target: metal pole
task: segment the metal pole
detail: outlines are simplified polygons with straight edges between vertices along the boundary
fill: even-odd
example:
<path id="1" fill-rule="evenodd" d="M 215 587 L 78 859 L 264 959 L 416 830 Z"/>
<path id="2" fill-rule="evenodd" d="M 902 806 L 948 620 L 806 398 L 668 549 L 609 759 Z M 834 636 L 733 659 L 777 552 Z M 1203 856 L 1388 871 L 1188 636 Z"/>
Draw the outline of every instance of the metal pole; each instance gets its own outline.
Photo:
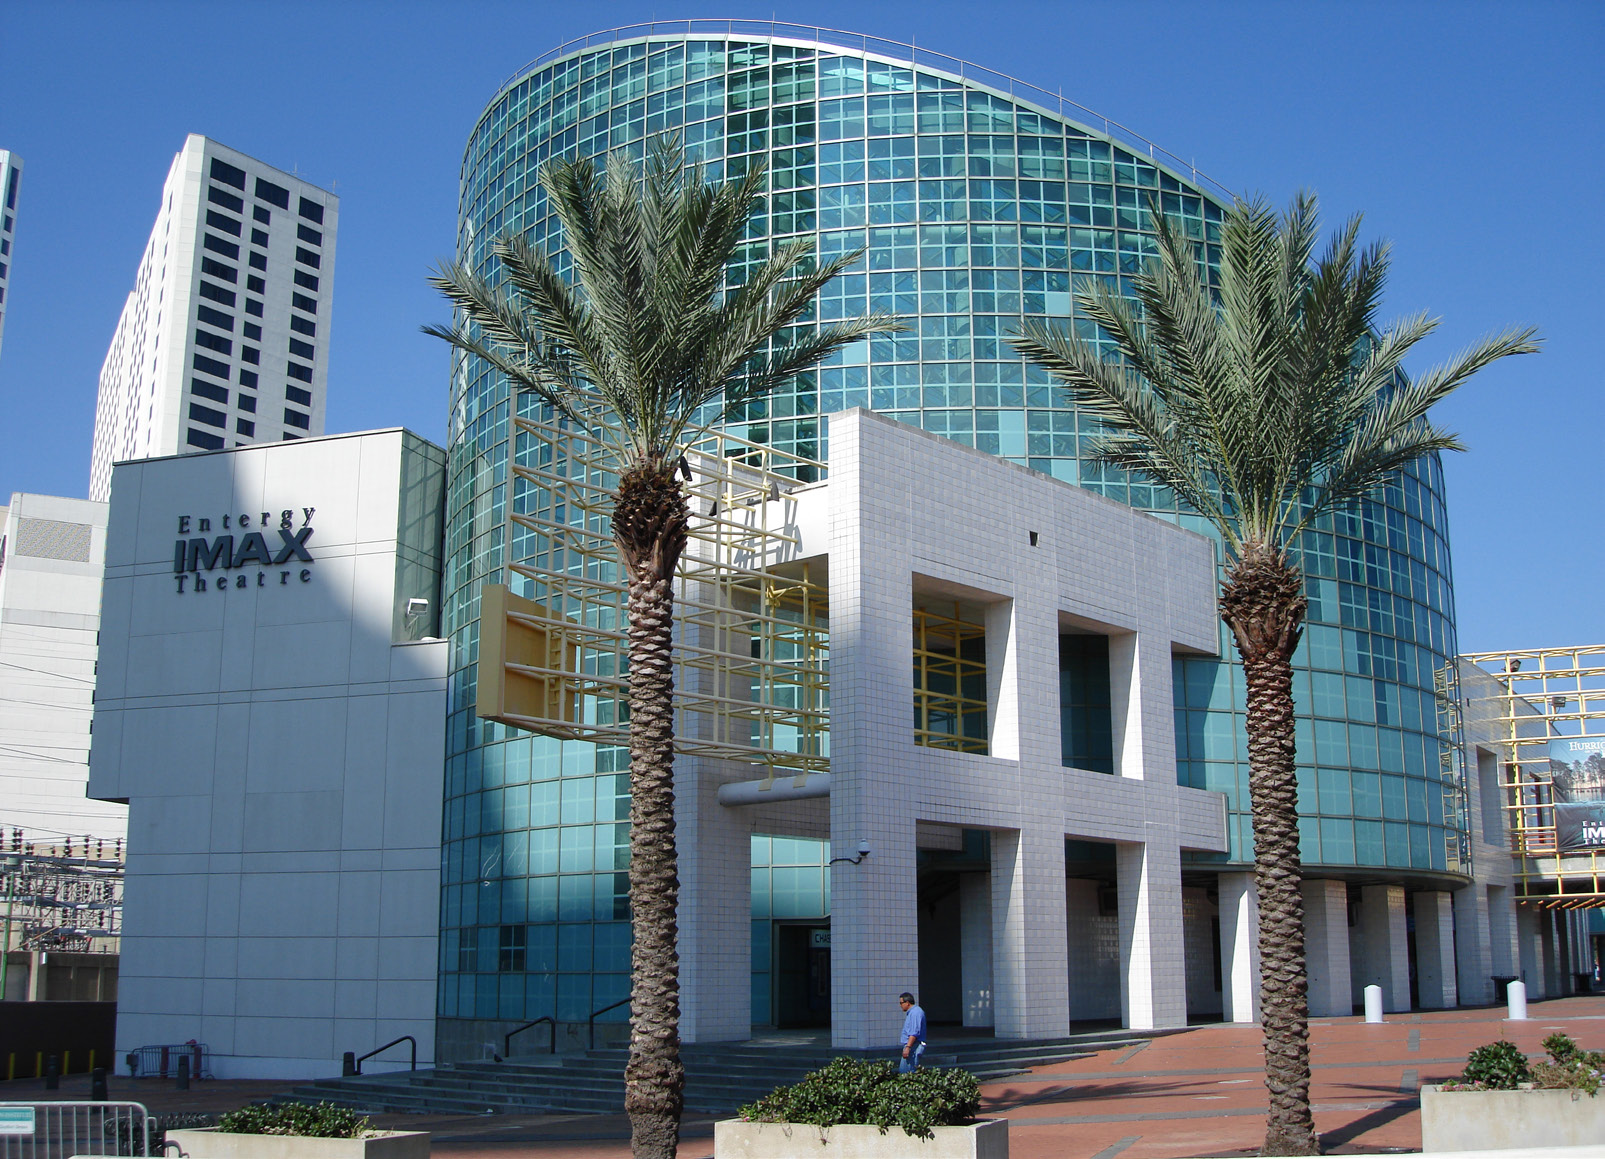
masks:
<path id="1" fill-rule="evenodd" d="M 4 865 L 6 892 L 5 897 L 6 911 L 3 938 L 0 938 L 0 1001 L 4 1001 L 7 993 L 9 958 L 14 890 L 11 869 L 11 859 L 7 858 Z"/>

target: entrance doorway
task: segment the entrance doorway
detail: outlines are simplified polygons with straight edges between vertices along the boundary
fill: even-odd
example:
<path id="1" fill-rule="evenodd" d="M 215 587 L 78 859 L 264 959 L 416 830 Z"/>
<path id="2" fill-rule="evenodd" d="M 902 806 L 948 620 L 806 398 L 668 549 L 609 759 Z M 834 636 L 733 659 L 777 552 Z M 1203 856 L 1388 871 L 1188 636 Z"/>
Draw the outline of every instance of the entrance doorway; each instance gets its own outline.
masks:
<path id="1" fill-rule="evenodd" d="M 775 928 L 775 1023 L 778 1028 L 803 1028 L 830 1026 L 831 959 L 829 923 L 776 923 Z"/>

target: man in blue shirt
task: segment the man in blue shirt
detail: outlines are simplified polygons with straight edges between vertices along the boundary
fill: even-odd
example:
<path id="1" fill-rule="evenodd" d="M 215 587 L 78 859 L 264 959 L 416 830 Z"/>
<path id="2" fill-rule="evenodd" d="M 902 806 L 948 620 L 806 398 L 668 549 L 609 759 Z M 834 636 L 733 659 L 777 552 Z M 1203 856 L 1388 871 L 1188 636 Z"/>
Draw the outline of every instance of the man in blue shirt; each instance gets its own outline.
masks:
<path id="1" fill-rule="evenodd" d="M 905 1015 L 901 1036 L 901 1058 L 899 1066 L 899 1073 L 912 1073 L 917 1069 L 926 1046 L 927 1019 L 924 1011 L 916 1003 L 914 996 L 905 991 L 899 998 L 899 1004 Z"/>

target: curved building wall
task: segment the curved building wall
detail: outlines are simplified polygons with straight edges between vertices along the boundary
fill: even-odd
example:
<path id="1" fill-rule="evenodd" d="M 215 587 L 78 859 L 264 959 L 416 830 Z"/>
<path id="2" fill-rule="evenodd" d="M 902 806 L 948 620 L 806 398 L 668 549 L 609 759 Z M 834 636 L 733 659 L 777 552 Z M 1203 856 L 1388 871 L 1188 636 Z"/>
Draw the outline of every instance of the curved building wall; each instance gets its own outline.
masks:
<path id="1" fill-rule="evenodd" d="M 615 38 L 530 66 L 491 101 L 467 144 L 461 180 L 458 257 L 492 277 L 495 238 L 525 231 L 557 250 L 560 235 L 536 176 L 549 158 L 643 149 L 650 135 L 675 131 L 715 177 L 766 162 L 772 188 L 745 255 L 756 262 L 775 239 L 812 236 L 827 256 L 865 246 L 865 257 L 825 292 L 818 313 L 828 320 L 880 308 L 904 316 L 910 330 L 860 344 L 741 415 L 740 433 L 810 457 L 824 457 L 822 414 L 860 405 L 1207 532 L 1166 493 L 1085 459 L 1096 426 L 1008 348 L 1005 338 L 1025 318 L 1072 319 L 1071 290 L 1084 278 L 1127 282 L 1154 250 L 1145 208 L 1152 198 L 1203 241 L 1212 268 L 1224 194 L 1152 160 L 1148 151 L 1020 97 L 1015 83 L 956 64 L 911 63 L 913 50 L 876 43 L 881 52 L 786 36 L 701 33 Z M 479 585 L 503 579 L 508 488 L 509 392 L 481 362 L 461 359 L 452 376 L 445 621 L 452 645 L 440 1014 L 448 1018 L 524 1018 L 552 1013 L 569 1022 L 627 993 L 628 937 L 624 899 L 626 764 L 617 751 L 518 735 L 472 716 Z M 1432 674 L 1456 649 L 1441 465 L 1428 458 L 1357 515 L 1330 518 L 1304 538 L 1311 621 L 1297 659 L 1302 839 L 1306 864 L 1339 875 L 1382 868 L 1415 878 L 1462 870 L 1463 820 L 1440 775 Z M 1177 660 L 1178 780 L 1229 796 L 1230 864 L 1251 861 L 1241 673 L 1231 662 Z"/>

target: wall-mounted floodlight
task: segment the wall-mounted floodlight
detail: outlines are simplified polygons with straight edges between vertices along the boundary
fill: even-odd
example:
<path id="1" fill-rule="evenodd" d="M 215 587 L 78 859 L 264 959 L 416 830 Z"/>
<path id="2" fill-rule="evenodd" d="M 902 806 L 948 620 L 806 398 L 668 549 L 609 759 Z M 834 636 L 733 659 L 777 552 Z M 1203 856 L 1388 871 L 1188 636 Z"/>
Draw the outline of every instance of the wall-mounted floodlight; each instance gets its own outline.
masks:
<path id="1" fill-rule="evenodd" d="M 405 607 L 405 616 L 409 619 L 415 619 L 428 613 L 430 602 L 427 598 L 414 597 L 407 599 Z"/>
<path id="2" fill-rule="evenodd" d="M 858 844 L 858 857 L 840 857 L 831 859 L 827 864 L 834 864 L 838 862 L 844 862 L 858 865 L 872 852 L 868 840 L 863 840 Z"/>

